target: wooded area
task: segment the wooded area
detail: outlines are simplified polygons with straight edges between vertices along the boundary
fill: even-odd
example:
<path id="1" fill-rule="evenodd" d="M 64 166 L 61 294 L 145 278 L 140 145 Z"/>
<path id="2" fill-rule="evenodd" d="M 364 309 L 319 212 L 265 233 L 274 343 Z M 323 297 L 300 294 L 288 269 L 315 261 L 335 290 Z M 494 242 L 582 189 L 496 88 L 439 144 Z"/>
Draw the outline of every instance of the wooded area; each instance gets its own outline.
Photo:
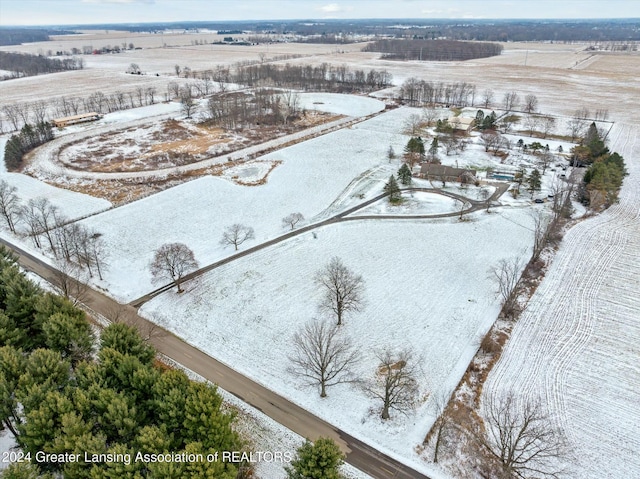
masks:
<path id="1" fill-rule="evenodd" d="M 84 65 L 84 60 L 80 58 L 61 58 L 63 59 L 51 58 L 40 55 L 34 55 L 5 52 L 0 51 L 0 70 L 5 70 L 13 73 L 0 77 L 1 81 L 10 79 L 56 72 L 82 69 Z"/>
<path id="2" fill-rule="evenodd" d="M 469 42 L 449 40 L 429 40 L 415 39 L 411 40 L 385 39 L 373 42 L 364 47 L 362 51 L 373 52 L 381 52 L 384 59 L 403 60 L 440 61 L 461 61 L 500 55 L 503 49 L 501 45 L 495 43 L 481 42 Z"/>

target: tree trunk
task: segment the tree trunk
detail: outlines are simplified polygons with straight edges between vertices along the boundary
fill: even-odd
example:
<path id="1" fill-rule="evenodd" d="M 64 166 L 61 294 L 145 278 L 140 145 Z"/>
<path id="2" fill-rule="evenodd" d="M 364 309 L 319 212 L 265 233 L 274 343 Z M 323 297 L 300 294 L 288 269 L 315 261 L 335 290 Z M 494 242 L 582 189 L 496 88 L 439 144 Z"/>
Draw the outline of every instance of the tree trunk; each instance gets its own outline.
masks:
<path id="1" fill-rule="evenodd" d="M 385 402 L 381 416 L 383 420 L 385 420 L 389 419 L 390 415 L 389 414 L 389 404 L 386 402 Z"/>

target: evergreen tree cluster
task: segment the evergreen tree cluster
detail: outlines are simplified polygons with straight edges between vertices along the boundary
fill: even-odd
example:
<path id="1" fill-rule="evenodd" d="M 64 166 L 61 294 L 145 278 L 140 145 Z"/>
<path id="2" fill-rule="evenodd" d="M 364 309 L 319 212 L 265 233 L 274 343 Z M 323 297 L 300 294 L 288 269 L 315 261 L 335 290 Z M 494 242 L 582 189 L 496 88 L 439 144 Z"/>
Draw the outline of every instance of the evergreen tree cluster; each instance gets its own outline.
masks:
<path id="1" fill-rule="evenodd" d="M 625 166 L 623 157 L 616 153 L 605 155 L 591 165 L 587 170 L 584 176 L 584 181 L 587 193 L 586 198 L 591 206 L 602 204 L 608 206 L 614 203 L 617 199 L 619 190 L 627 173 Z"/>
<path id="2" fill-rule="evenodd" d="M 25 124 L 22 128 L 19 134 L 12 135 L 5 145 L 5 163 L 8 171 L 15 170 L 21 166 L 23 157 L 26 153 L 54 138 L 53 131 L 50 123 L 46 122 L 40 122 L 35 125 Z"/>
<path id="3" fill-rule="evenodd" d="M 582 197 L 583 201 L 591 206 L 609 206 L 617 200 L 618 193 L 624 178 L 627 174 L 623 157 L 615 152 L 611 153 L 606 145 L 595 124 L 592 122 L 585 137 L 581 144 L 572 150 L 574 163 L 590 165 L 585 173 L 583 180 L 585 186 Z"/>
<path id="4" fill-rule="evenodd" d="M 344 456 L 335 442 L 329 438 L 320 438 L 314 443 L 307 441 L 298 449 L 298 456 L 287 469 L 287 479 L 342 479 L 343 477 L 339 471 L 339 467 L 343 462 Z"/>
<path id="5" fill-rule="evenodd" d="M 242 464 L 222 461 L 221 451 L 241 451 L 243 446 L 240 437 L 233 429 L 234 414 L 221 410 L 222 400 L 215 387 L 189 380 L 183 372 L 174 370 L 165 371 L 155 366 L 155 350 L 143 341 L 134 328 L 123 324 L 114 324 L 103 330 L 96 353 L 93 333 L 84 313 L 63 298 L 43 291 L 26 278 L 19 270 L 12 255 L 0 249 L 0 419 L 2 427 L 11 430 L 24 454 L 31 454 L 31 462 L 13 463 L 1 476 L 5 478 L 32 477 L 96 478 L 174 478 L 203 477 L 235 479 Z M 205 460 L 192 462 L 134 460 L 137 454 L 202 454 Z M 34 461 L 37 451 L 48 454 L 79 454 L 78 462 Z M 95 454 L 130 456 L 131 460 L 85 462 L 85 452 L 91 458 Z M 218 461 L 206 461 L 206 455 L 220 452 Z"/>
<path id="6" fill-rule="evenodd" d="M 487 130 L 491 130 L 495 129 L 496 125 L 497 117 L 495 111 L 492 111 L 489 115 L 485 115 L 482 110 L 478 110 L 476 114 L 475 121 L 475 125 L 477 129 L 482 131 Z"/>

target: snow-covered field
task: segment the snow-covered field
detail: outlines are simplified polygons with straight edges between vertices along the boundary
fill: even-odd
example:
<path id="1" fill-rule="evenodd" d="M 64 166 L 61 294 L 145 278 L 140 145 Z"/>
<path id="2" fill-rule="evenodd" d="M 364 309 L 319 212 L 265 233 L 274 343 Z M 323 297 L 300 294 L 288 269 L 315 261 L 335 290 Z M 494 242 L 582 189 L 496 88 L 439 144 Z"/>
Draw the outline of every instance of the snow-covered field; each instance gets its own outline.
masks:
<path id="1" fill-rule="evenodd" d="M 461 222 L 454 219 L 423 221 L 352 221 L 321 228 L 314 235 L 307 233 L 217 269 L 188 284 L 186 294 L 167 293 L 142 306 L 143 314 L 248 376 L 296 402 L 350 433 L 407 460 L 419 462 L 413 448 L 422 441 L 432 421 L 430 397 L 452 391 L 477 348 L 480 339 L 494 321 L 499 309 L 489 271 L 499 260 L 525 254 L 531 242 L 530 219 L 525 209 L 507 209 L 501 215 L 478 213 Z M 358 369 L 359 377 L 370 377 L 377 367 L 376 350 L 387 347 L 395 350 L 410 347 L 419 358 L 423 401 L 416 412 L 407 416 L 397 415 L 387 425 L 377 418 L 377 403 L 353 386 L 341 385 L 330 388 L 326 399 L 320 399 L 316 388 L 305 386 L 287 371 L 292 334 L 312 318 L 321 318 L 317 305 L 322 292 L 314 282 L 314 274 L 334 256 L 340 257 L 350 269 L 362 275 L 366 284 L 366 306 L 363 312 L 348 317 L 342 331 L 351 337 L 364 357 Z"/>
<path id="2" fill-rule="evenodd" d="M 539 398 L 558 426 L 566 435 L 573 453 L 573 460 L 568 460 L 568 468 L 575 476 L 583 479 L 640 477 L 640 371 L 638 367 L 640 328 L 640 167 L 638 160 L 640 153 L 639 129 L 637 125 L 617 124 L 611 135 L 611 148 L 625 156 L 630 174 L 626 179 L 620 197 L 620 202 L 600 215 L 582 222 L 569 231 L 546 277 L 532 298 L 525 312 L 514 328 L 512 337 L 484 388 L 486 395 L 510 390 L 525 397 Z"/>
<path id="3" fill-rule="evenodd" d="M 77 219 L 109 209 L 111 207 L 111 203 L 105 200 L 51 186 L 43 182 L 22 174 L 8 173 L 5 166 L 4 159 L 4 150 L 7 138 L 0 138 L 0 180 L 4 180 L 10 185 L 16 187 L 16 194 L 19 198 L 22 204 L 26 204 L 30 199 L 34 199 L 42 197 L 47 198 L 66 217 L 70 219 Z"/>
<path id="4" fill-rule="evenodd" d="M 225 228 L 235 223 L 241 223 L 255 228 L 256 239 L 242 246 L 253 245 L 284 233 L 280 219 L 298 210 L 310 221 L 320 214 L 335 214 L 341 205 L 326 210 L 354 179 L 371 168 L 386 162 L 386 150 L 391 143 L 399 152 L 407 139 L 397 131 L 409 109 L 396 109 L 350 128 L 338 131 L 265 155 L 261 160 L 283 162 L 270 175 L 267 184 L 252 187 L 240 186 L 220 178 L 206 176 L 85 220 L 86 225 L 102 233 L 109 252 L 109 266 L 104 284 L 114 297 L 127 301 L 141 296 L 153 288 L 148 267 L 155 249 L 167 242 L 184 242 L 195 252 L 196 259 L 204 265 L 227 256 L 234 251 L 219 244 Z M 396 125 L 396 131 L 378 131 L 379 117 L 385 117 L 385 121 Z M 398 168 L 395 164 L 388 173 L 379 173 L 378 178 L 386 178 Z M 372 126 L 368 123 L 378 121 Z"/>
<path id="5" fill-rule="evenodd" d="M 188 285 L 189 292 L 179 297 L 170 292 L 148 304 L 144 310 L 203 348 L 213 347 L 212 354 L 367 441 L 374 441 L 390 453 L 419 462 L 414 450 L 433 418 L 428 400 L 411 416 L 383 426 L 370 412 L 372 401 L 347 385 L 332 388 L 324 402 L 286 373 L 286 345 L 298 325 L 315 315 L 318 294 L 311 277 L 334 254 L 366 279 L 368 307 L 347 320 L 344 329 L 362 348 L 365 358 L 359 369 L 366 375 L 374 368 L 373 349 L 385 345 L 411 345 L 419 351 L 424 363 L 424 394 L 451 389 L 464 370 L 482 333 L 494 320 L 498 310 L 486 272 L 500 258 L 516 255 L 531 244 L 530 194 L 524 194 L 493 214 L 477 213 L 460 223 L 453 219 L 424 222 L 351 221 L 320 229 L 316 239 L 309 233 L 223 267 Z M 640 469 L 636 451 L 640 450 L 640 374 L 638 370 L 640 256 L 637 105 L 640 92 L 638 55 L 592 57 L 577 45 L 507 44 L 503 56 L 467 62 L 392 62 L 354 48 L 341 55 L 331 53 L 332 46 L 294 45 L 309 57 L 289 62 L 348 64 L 350 68 L 385 68 L 393 74 L 396 85 L 413 76 L 445 82 L 467 81 L 478 85 L 476 102 L 485 88 L 493 90 L 496 109 L 507 91 L 538 95 L 541 111 L 566 116 L 582 107 L 611 109 L 610 118 L 618 122 L 611 133 L 612 148 L 625 155 L 631 175 L 626 178 L 620 203 L 600 216 L 580 223 L 569 232 L 546 279 L 542 282 L 485 390 L 512 388 L 542 398 L 571 442 L 577 459 L 569 469 L 580 479 L 637 477 Z M 107 279 L 100 286 L 126 302 L 152 289 L 147 267 L 154 249 L 168 241 L 186 242 L 204 264 L 231 254 L 218 243 L 224 227 L 239 221 L 255 228 L 256 239 L 242 248 L 284 233 L 280 218 L 300 210 L 310 223 L 372 197 L 400 164 L 385 159 L 389 145 L 399 154 L 408 140 L 401 133 L 404 120 L 415 111 L 403 107 L 342 130 L 258 158 L 258 163 L 232 174 L 257 177 L 264 165 L 281 162 L 261 187 L 241 187 L 221 178 L 203 178 L 82 221 L 103 234 L 109 251 Z M 205 47 L 154 49 L 91 57 L 87 70 L 0 82 L 0 96 L 6 104 L 71 95 L 84 96 L 92 89 L 131 91 L 139 86 L 156 87 L 161 98 L 169 82 L 178 80 L 171 72 L 177 59 L 193 68 L 259 57 L 256 49 Z M 46 195 L 67 216 L 76 218 L 108 209 L 108 202 L 56 189 L 36 180 L 0 171 L 0 177 L 15 185 L 22 199 Z M 462 156 L 440 156 L 444 164 L 485 168 L 496 163 L 476 141 Z M 310 105 L 349 115 L 356 106 L 309 97 Z M 161 71 L 162 77 L 127 75 L 122 72 L 133 61 L 145 71 Z M 101 121 L 138 121 L 140 113 L 132 110 Z M 439 209 L 448 201 L 441 198 L 416 204 L 416 208 Z M 179 104 L 151 107 L 154 113 L 179 114 Z M 504 167 L 515 167 L 524 159 L 512 154 Z M 277 46 L 269 55 L 291 51 L 292 45 Z M 545 188 L 561 173 L 546 175 Z M 549 140 L 552 151 L 559 144 Z"/>

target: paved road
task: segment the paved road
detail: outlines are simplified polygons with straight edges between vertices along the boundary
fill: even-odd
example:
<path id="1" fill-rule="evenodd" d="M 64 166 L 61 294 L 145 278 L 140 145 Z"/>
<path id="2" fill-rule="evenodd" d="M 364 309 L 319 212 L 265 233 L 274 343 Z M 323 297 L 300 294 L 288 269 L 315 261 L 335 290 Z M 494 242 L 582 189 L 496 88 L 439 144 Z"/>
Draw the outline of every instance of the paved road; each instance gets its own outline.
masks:
<path id="1" fill-rule="evenodd" d="M 302 436 L 314 440 L 320 437 L 331 437 L 338 443 L 347 457 L 347 462 L 375 478 L 382 479 L 429 479 L 428 477 L 383 454 L 269 390 L 188 344 L 169 332 L 162 330 L 162 334 L 154 334 L 150 339 L 151 344 L 161 353 L 228 391 L 281 424 Z M 108 318 L 116 310 L 121 315 L 125 314 L 143 331 L 158 328 L 138 315 L 136 309 L 130 305 L 121 305 L 112 299 L 93 289 L 88 289 L 83 303 L 90 309 Z M 0 242 L 18 254 L 20 264 L 26 269 L 35 273 L 49 281 L 54 281 L 56 271 L 52 266 L 45 263 L 12 244 L 0 238 Z"/>
<path id="2" fill-rule="evenodd" d="M 353 215 L 358 211 L 389 195 L 384 193 L 365 201 L 334 216 L 320 222 L 302 227 L 250 248 L 203 267 L 184 276 L 182 282 L 186 282 L 200 276 L 205 273 L 236 260 L 242 258 L 296 236 L 334 223 L 357 220 L 383 220 L 387 219 L 402 220 L 431 219 L 450 217 L 454 217 L 470 213 L 486 208 L 487 204 L 497 200 L 509 187 L 509 183 L 495 183 L 496 191 L 485 201 L 475 201 L 458 194 L 434 188 L 406 188 L 401 191 L 421 191 L 444 195 L 471 204 L 465 210 L 447 213 L 424 215 Z M 148 301 L 174 287 L 174 283 L 168 283 L 130 302 L 131 306 L 138 308 Z"/>

